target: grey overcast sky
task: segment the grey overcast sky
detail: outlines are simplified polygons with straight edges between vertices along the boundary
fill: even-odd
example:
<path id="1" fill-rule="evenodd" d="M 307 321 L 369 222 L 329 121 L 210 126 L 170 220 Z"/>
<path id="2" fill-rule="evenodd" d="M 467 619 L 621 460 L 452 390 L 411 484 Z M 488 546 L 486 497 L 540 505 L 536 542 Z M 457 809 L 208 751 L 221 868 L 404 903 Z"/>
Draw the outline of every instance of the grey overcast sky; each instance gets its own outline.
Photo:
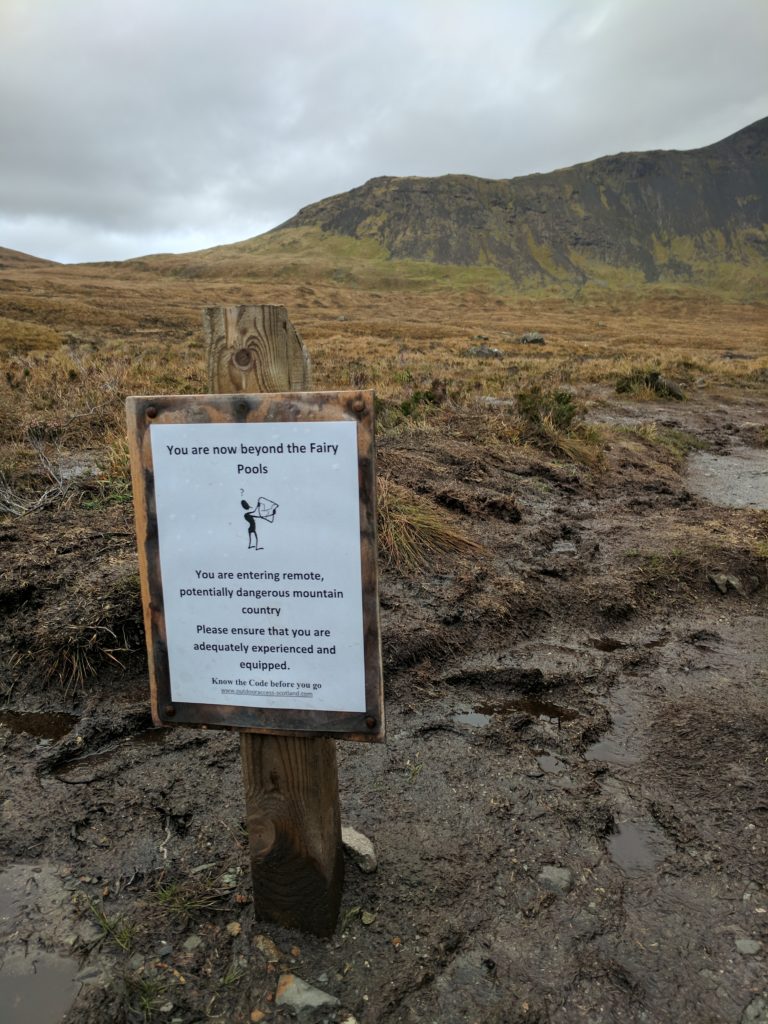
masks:
<path id="1" fill-rule="evenodd" d="M 252 237 L 283 221 L 303 206 L 381 175 L 438 175 L 455 171 L 499 179 L 548 170 L 624 150 L 701 147 L 768 115 L 768 0 L 0 0 L 0 245 L 63 261 L 118 259 L 161 251 L 183 252 Z"/>

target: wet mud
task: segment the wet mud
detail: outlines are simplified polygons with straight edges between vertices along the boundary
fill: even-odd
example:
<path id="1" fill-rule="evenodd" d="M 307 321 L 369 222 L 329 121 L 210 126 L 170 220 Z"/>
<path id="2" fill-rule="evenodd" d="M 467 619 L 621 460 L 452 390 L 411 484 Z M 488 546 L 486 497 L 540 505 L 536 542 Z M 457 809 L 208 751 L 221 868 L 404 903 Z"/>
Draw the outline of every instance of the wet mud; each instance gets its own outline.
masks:
<path id="1" fill-rule="evenodd" d="M 768 509 L 768 450 L 751 448 L 744 446 L 729 455 L 721 455 L 698 451 L 690 456 L 688 470 L 688 482 L 691 490 L 714 504 L 732 507 Z"/>
<path id="2" fill-rule="evenodd" d="M 29 564 L 29 551 L 46 540 L 44 524 L 31 518 L 15 522 L 6 556 L 27 596 L 8 608 L 0 716 L 0 994 L 9 1022 L 76 1023 L 287 1021 L 292 1013 L 274 1001 L 279 977 L 290 972 L 339 1000 L 337 1006 L 304 1011 L 303 1021 L 469 1024 L 647 1024 L 768 1021 L 768 605 L 765 515 L 754 505 L 734 506 L 697 490 L 697 462 L 652 462 L 633 448 L 613 447 L 599 472 L 523 451 L 480 461 L 460 422 L 411 442 L 407 434 L 382 439 L 380 461 L 392 478 L 441 504 L 460 479 L 464 507 L 448 510 L 485 548 L 484 558 L 440 562 L 418 577 L 384 569 L 381 587 L 388 721 L 386 746 L 338 743 L 342 820 L 373 839 L 380 866 L 366 875 L 348 858 L 340 927 L 326 940 L 260 923 L 251 902 L 238 738 L 225 732 L 152 729 L 147 715 L 146 678 L 140 649 L 69 691 L 43 680 L 41 666 L 18 655 L 47 621 L 58 622 L 57 601 L 72 604 L 77 582 L 121 579 L 115 551 L 87 562 L 88 532 L 130 533 L 129 514 L 118 509 L 92 523 L 57 521 L 57 544 L 82 552 L 71 562 Z M 733 431 L 717 428 L 723 415 L 702 396 L 673 415 L 727 459 L 734 449 Z M 752 423 L 761 416 L 758 402 L 732 401 L 727 421 Z M 121 596 L 107 625 L 128 635 L 133 621 Z M 606 402 L 601 414 L 637 418 L 639 407 Z M 506 501 L 520 517 L 493 515 Z M 722 576 L 739 582 L 721 589 L 711 581 Z M 645 418 L 671 415 L 644 405 Z"/>

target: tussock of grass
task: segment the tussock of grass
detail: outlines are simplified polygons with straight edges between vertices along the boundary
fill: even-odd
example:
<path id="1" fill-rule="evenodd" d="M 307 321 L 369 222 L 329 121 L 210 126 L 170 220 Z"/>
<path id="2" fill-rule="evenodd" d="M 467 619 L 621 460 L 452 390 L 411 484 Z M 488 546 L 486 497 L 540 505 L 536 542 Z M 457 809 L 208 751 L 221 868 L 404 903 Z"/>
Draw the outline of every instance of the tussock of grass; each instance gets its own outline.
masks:
<path id="1" fill-rule="evenodd" d="M 100 942 L 106 939 L 110 940 L 121 950 L 126 953 L 132 952 L 138 929 L 136 924 L 130 921 L 124 916 L 112 916 L 105 911 L 103 901 L 98 903 L 86 895 L 82 905 L 90 914 L 101 932 Z"/>
<path id="2" fill-rule="evenodd" d="M 522 440 L 551 453 L 590 466 L 598 466 L 602 457 L 600 434 L 597 429 L 582 422 L 582 409 L 570 392 L 564 390 L 544 391 L 537 385 L 519 393 L 517 397 L 517 416 L 520 422 L 520 434 Z"/>
<path id="3" fill-rule="evenodd" d="M 99 507 L 103 505 L 129 503 L 132 499 L 132 487 L 130 469 L 130 459 L 127 438 L 124 432 L 114 431 L 106 437 L 103 455 L 99 461 L 99 473 L 92 485 L 86 488 L 82 497 L 82 504 L 87 507 Z"/>
<path id="4" fill-rule="evenodd" d="M 379 477 L 378 482 L 378 530 L 379 552 L 384 562 L 405 573 L 423 572 L 436 558 L 443 556 L 458 556 L 482 553 L 483 548 L 455 526 L 437 506 L 427 499 L 385 477 Z"/>
<path id="5" fill-rule="evenodd" d="M 534 434 L 541 429 L 543 423 L 548 423 L 549 429 L 565 433 L 572 428 L 579 412 L 573 394 L 564 390 L 545 392 L 537 385 L 528 390 L 519 392 L 517 398 L 518 413 L 525 423 L 530 433 Z"/>
<path id="6" fill-rule="evenodd" d="M 641 399 L 653 399 L 664 398 L 678 400 L 684 400 L 684 394 L 679 386 L 662 375 L 659 370 L 651 369 L 635 368 L 629 373 L 619 377 L 616 383 L 616 393 L 622 394 Z"/>
<path id="7" fill-rule="evenodd" d="M 139 1024 L 148 1024 L 159 1019 L 158 1015 L 162 1006 L 169 1000 L 169 991 L 167 982 L 164 978 L 147 975 L 140 970 L 125 973 L 122 978 L 123 990 L 123 1008 L 126 1014 L 125 1018 L 120 1018 Z"/>
<path id="8" fill-rule="evenodd" d="M 58 601 L 46 617 L 37 619 L 14 655 L 14 664 L 41 666 L 43 682 L 58 685 L 66 692 L 81 689 L 110 668 L 124 669 L 126 661 L 143 648 L 142 625 L 143 621 L 138 572 L 132 559 L 106 566 L 102 561 L 99 569 L 90 572 L 84 566 L 82 578 L 74 580 L 66 600 Z"/>
<path id="9" fill-rule="evenodd" d="M 46 665 L 46 680 L 59 682 L 65 691 L 82 687 L 89 679 L 97 676 L 105 662 L 111 662 L 122 668 L 123 664 L 118 655 L 129 653 L 130 649 L 109 626 L 76 623 L 67 627 L 60 633 L 48 635 L 36 654 Z"/>
<path id="10" fill-rule="evenodd" d="M 195 918 L 207 911 L 217 908 L 231 894 L 231 890 L 218 888 L 214 881 L 205 882 L 192 879 L 181 882 L 171 882 L 160 886 L 152 895 L 152 902 L 164 912 L 185 922 Z"/>
<path id="11" fill-rule="evenodd" d="M 658 451 L 670 457 L 673 464 L 680 466 L 687 455 L 694 451 L 708 450 L 709 446 L 706 441 L 696 435 L 684 430 L 676 428 L 662 427 L 655 423 L 646 423 L 630 429 L 628 433 Z"/>

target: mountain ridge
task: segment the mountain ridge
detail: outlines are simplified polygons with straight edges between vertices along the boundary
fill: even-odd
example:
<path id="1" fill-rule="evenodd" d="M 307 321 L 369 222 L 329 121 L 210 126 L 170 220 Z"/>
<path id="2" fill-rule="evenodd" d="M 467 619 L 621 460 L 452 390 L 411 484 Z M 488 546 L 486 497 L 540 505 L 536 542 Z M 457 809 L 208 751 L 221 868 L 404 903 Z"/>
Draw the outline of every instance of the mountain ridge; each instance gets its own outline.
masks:
<path id="1" fill-rule="evenodd" d="M 357 187 L 306 206 L 282 224 L 261 235 L 188 253 L 157 253 L 125 260 L 65 265 L 92 274 L 136 274 L 218 281 L 327 283 L 374 289 L 443 287 L 537 294 L 543 290 L 571 295 L 589 287 L 619 292 L 656 284 L 676 288 L 689 286 L 745 301 L 768 300 L 768 118 L 764 118 L 710 145 L 691 150 L 658 150 L 618 153 L 559 169 L 506 179 L 491 179 L 453 172 L 437 177 L 377 176 Z M 0 269 L 45 273 L 61 265 L 0 246 Z"/>
<path id="2" fill-rule="evenodd" d="M 497 267 L 519 284 L 586 283 L 614 270 L 629 272 L 644 282 L 693 280 L 721 268 L 755 269 L 768 263 L 768 118 L 764 118 L 713 144 L 693 150 L 656 150 L 614 154 L 557 170 L 507 179 L 489 179 L 459 173 L 432 177 L 374 177 L 361 186 L 302 208 L 296 215 L 266 234 L 274 236 L 298 228 L 318 228 L 324 233 L 380 243 L 392 260 L 422 260 L 442 264 Z"/>

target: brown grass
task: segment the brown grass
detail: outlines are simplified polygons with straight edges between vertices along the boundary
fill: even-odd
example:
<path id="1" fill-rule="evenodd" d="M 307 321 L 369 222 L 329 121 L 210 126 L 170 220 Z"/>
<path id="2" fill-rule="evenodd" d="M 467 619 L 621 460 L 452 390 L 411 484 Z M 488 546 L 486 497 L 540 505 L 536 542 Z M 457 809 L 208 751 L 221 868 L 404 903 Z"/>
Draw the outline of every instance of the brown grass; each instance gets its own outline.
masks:
<path id="1" fill-rule="evenodd" d="M 200 310 L 210 304 L 263 302 L 284 303 L 311 352 L 315 389 L 373 387 L 380 404 L 379 548 L 383 563 L 413 578 L 433 573 L 460 575 L 488 557 L 471 532 L 483 530 L 482 495 L 474 503 L 482 515 L 460 517 L 461 502 L 482 491 L 487 467 L 525 468 L 530 486 L 547 487 L 545 476 L 575 469 L 595 484 L 599 472 L 615 483 L 622 464 L 644 480 L 678 481 L 683 458 L 703 442 L 674 424 L 594 425 L 588 419 L 602 403 L 666 402 L 655 390 L 639 388 L 619 398 L 614 392 L 618 381 L 649 369 L 681 386 L 686 396 L 713 394 L 727 403 L 736 395 L 764 395 L 768 386 L 765 306 L 732 303 L 691 293 L 652 290 L 620 297 L 534 298 L 478 288 L 352 287 L 318 277 L 304 283 L 275 276 L 258 284 L 244 276 L 194 278 L 177 273 L 183 262 L 170 257 L 161 276 L 153 268 L 15 266 L 0 270 L 0 352 L 5 357 L 0 382 L 0 519 L 10 523 L 48 508 L 62 512 L 86 531 L 107 520 L 126 538 L 130 534 L 130 486 L 123 404 L 128 394 L 199 393 L 207 388 Z M 141 646 L 141 611 L 132 540 L 126 539 L 118 551 L 109 545 L 110 559 L 83 557 L 53 613 L 26 621 L 13 657 L 29 666 L 41 664 L 48 680 L 66 689 L 81 687 L 92 677 L 129 660 Z M 626 555 L 627 593 L 667 588 L 682 580 L 704 587 L 712 566 L 748 576 L 755 559 L 768 559 L 768 522 L 764 513 L 723 513 L 695 532 L 688 523 Z M 439 502 L 446 466 L 475 479 L 454 505 Z M 508 615 L 508 595 L 483 597 L 492 616 Z M 544 346 L 522 345 L 517 339 L 532 328 L 545 334 Z M 471 355 L 480 335 L 502 358 Z M 768 443 L 763 426 L 754 423 L 754 443 Z"/>
<path id="2" fill-rule="evenodd" d="M 428 499 L 386 477 L 379 477 L 378 482 L 378 538 L 380 555 L 386 563 L 406 573 L 423 570 L 445 556 L 463 556 L 481 553 L 483 549 L 448 518 L 445 512 Z"/>
<path id="3" fill-rule="evenodd" d="M 396 279 L 396 267 L 381 267 L 382 279 L 357 288 L 333 279 L 330 267 L 314 266 L 306 280 L 270 265 L 245 245 L 235 254 L 151 258 L 124 265 L 60 266 L 18 261 L 0 271 L 0 350 L 5 356 L 0 385 L 0 513 L 15 517 L 56 500 L 94 505 L 127 501 L 130 496 L 122 403 L 128 394 L 201 392 L 206 382 L 200 312 L 207 304 L 269 302 L 285 304 L 312 354 L 315 388 L 374 387 L 382 405 L 381 432 L 450 428 L 450 409 L 462 408 L 462 432 L 470 430 L 480 458 L 491 451 L 530 446 L 556 460 L 600 467 L 609 429 L 588 426 L 582 415 L 590 403 L 613 393 L 616 382 L 648 366 L 692 394 L 723 389 L 764 390 L 768 381 L 764 306 L 717 299 L 692 291 L 649 288 L 622 295 L 593 293 L 587 297 L 527 296 L 457 278 L 440 284 Z M 385 482 L 393 509 L 382 531 L 384 557 L 415 566 L 429 546 L 429 517 L 421 499 Z M 552 407 L 533 420 L 522 411 L 519 397 L 535 389 L 548 396 L 568 392 L 578 397 L 579 416 L 565 424 Z M 675 439 L 637 436 L 633 441 L 662 455 L 675 447 Z M 72 478 L 63 471 L 85 452 L 95 471 Z M 503 357 L 483 358 L 469 353 L 480 336 Z M 517 338 L 535 328 L 547 338 L 544 346 L 521 345 Z M 445 382 L 439 410 L 428 397 L 435 381 Z M 659 400 L 659 394 L 638 390 L 623 401 Z M 406 505 L 414 520 L 413 537 L 403 533 Z M 443 518 L 441 526 L 448 544 L 452 525 Z M 395 555 L 398 543 L 407 545 L 412 554 Z M 400 529 L 401 541 L 385 546 Z"/>

